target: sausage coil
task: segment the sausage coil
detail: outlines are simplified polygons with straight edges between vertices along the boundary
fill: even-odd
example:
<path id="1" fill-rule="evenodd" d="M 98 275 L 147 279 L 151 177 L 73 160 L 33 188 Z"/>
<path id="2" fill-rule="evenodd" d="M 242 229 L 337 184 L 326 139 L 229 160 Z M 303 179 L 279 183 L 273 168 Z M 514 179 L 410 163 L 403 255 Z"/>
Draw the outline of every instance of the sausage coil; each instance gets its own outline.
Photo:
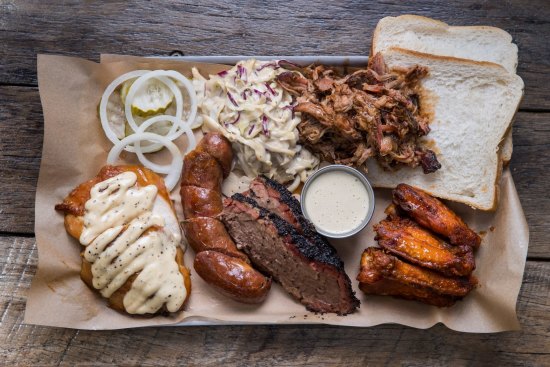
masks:
<path id="1" fill-rule="evenodd" d="M 219 133 L 208 133 L 202 139 L 195 150 L 186 155 L 182 174 L 181 187 L 181 197 L 184 215 L 183 229 L 190 245 L 195 251 L 194 269 L 203 279 L 221 293 L 237 301 L 245 303 L 260 303 L 265 299 L 271 286 L 271 279 L 266 277 L 251 266 L 248 257 L 238 249 L 221 222 L 216 218 L 223 210 L 221 187 L 222 180 L 228 176 L 231 169 L 233 155 L 230 142 Z"/>

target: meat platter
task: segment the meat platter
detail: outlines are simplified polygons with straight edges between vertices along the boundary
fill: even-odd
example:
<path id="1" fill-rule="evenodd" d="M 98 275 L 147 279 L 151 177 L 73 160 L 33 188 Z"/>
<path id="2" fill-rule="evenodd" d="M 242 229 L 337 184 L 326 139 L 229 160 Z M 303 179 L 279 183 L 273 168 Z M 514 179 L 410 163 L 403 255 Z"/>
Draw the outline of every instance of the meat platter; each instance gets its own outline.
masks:
<path id="1" fill-rule="evenodd" d="M 39 266 L 39 273 L 31 291 L 27 313 L 27 322 L 68 327 L 103 329 L 163 324 L 186 325 L 245 324 L 249 323 L 272 324 L 316 323 L 333 325 L 368 326 L 391 322 L 423 328 L 442 322 L 454 330 L 473 331 L 490 331 L 503 330 L 517 327 L 514 307 L 521 280 L 527 246 L 527 233 L 523 215 L 510 172 L 505 169 L 500 184 L 500 203 L 495 212 L 476 211 L 462 204 L 448 203 L 449 207 L 461 217 L 467 225 L 482 236 L 482 245 L 476 255 L 477 270 L 474 274 L 481 283 L 468 297 L 449 308 L 440 309 L 413 302 L 380 296 L 367 296 L 361 292 L 355 279 L 359 270 L 359 260 L 364 248 L 375 245 L 373 225 L 386 218 L 384 211 L 392 202 L 392 192 L 388 189 L 375 189 L 376 208 L 369 224 L 358 234 L 348 238 L 330 240 L 345 264 L 345 271 L 352 280 L 351 284 L 361 305 L 356 312 L 345 315 L 307 311 L 287 295 L 279 285 L 273 284 L 268 301 L 258 305 L 244 305 L 227 299 L 215 292 L 192 270 L 193 295 L 186 307 L 182 318 L 163 319 L 157 323 L 142 319 L 118 321 L 119 315 L 115 311 L 99 309 L 94 295 L 82 295 L 93 305 L 83 313 L 76 310 L 77 303 L 69 301 L 65 320 L 44 317 L 55 307 L 83 290 L 73 278 L 79 265 L 74 251 L 67 255 L 67 270 L 56 273 L 65 274 L 66 278 L 52 275 L 51 270 L 59 265 Z M 61 152 L 53 148 L 52 142 L 62 140 L 66 149 L 80 156 L 78 143 L 94 137 L 105 140 L 100 129 L 91 131 L 85 122 L 93 119 L 94 102 L 80 104 L 80 110 L 75 116 L 87 116 L 72 126 L 66 124 L 61 108 L 56 109 L 44 103 L 46 124 L 44 158 L 37 196 L 37 212 L 56 203 L 77 183 L 72 175 L 70 162 L 59 159 Z M 119 75 L 124 71 L 148 68 L 181 70 L 188 73 L 192 65 L 202 69 L 216 70 L 210 63 L 231 65 L 249 57 L 185 57 L 165 59 L 120 57 L 105 55 L 99 64 L 76 60 L 44 59 L 39 64 L 39 77 L 41 65 L 52 74 L 41 81 L 41 96 L 46 95 L 59 102 L 61 95 L 56 95 L 59 85 L 52 81 L 59 71 L 53 65 L 58 61 L 77 81 L 72 87 L 78 89 L 100 74 Z M 67 250 L 60 244 L 70 242 L 62 229 L 62 223 L 37 215 L 37 240 L 41 254 Z M 306 65 L 313 63 L 350 68 L 365 66 L 368 61 L 368 57 L 283 57 L 293 64 Z M 83 88 L 84 99 L 96 100 L 106 83 L 105 78 L 92 88 Z M 86 156 L 104 157 L 102 142 L 86 148 Z M 84 169 L 88 177 L 102 165 L 99 158 Z M 193 264 L 192 251 L 186 251 L 185 264 Z M 45 299 L 43 291 L 44 287 L 56 290 Z M 54 179 L 52 164 L 57 165 L 58 176 Z M 263 56 L 254 58 L 269 61 L 275 57 Z M 48 197 L 45 192 L 56 192 L 56 198 Z M 170 196 L 173 201 L 180 202 L 178 194 Z M 503 311 L 497 315 L 492 312 L 496 307 Z M 511 272 L 507 266 L 514 262 Z M 63 180 L 67 181 L 67 185 L 59 185 Z M 87 177 L 81 171 L 78 177 Z M 60 134 L 62 127 L 67 131 Z"/>

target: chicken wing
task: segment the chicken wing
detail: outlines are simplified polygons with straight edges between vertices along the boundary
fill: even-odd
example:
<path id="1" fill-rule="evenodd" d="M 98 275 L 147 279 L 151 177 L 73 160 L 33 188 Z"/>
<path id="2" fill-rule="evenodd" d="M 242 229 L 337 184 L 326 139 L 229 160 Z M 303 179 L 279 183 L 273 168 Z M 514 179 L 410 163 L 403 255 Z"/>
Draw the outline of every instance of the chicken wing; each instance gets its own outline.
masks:
<path id="1" fill-rule="evenodd" d="M 362 291 L 368 294 L 390 295 L 402 298 L 415 300 L 440 307 L 447 307 L 452 305 L 458 300 L 467 295 L 475 286 L 476 282 L 474 278 L 458 277 L 447 277 L 430 270 L 404 262 L 392 255 L 388 254 L 382 249 L 371 246 L 364 251 L 361 260 L 361 268 L 357 279 L 360 283 L 359 286 Z"/>
<path id="2" fill-rule="evenodd" d="M 481 240 L 478 234 L 473 231 L 451 210 L 440 201 L 421 190 L 405 184 L 399 184 L 393 191 L 393 202 L 414 219 L 421 225 L 439 234 L 449 238 L 451 244 L 456 245 L 467 245 L 475 248 L 479 247 Z"/>
<path id="3" fill-rule="evenodd" d="M 408 261 L 450 276 L 468 276 L 475 268 L 475 261 L 472 248 L 464 245 L 458 246 L 451 246 L 422 228 L 411 220 L 394 216 L 392 219 L 384 220 L 374 226 L 377 235 L 375 238 L 380 246 L 388 251 Z"/>

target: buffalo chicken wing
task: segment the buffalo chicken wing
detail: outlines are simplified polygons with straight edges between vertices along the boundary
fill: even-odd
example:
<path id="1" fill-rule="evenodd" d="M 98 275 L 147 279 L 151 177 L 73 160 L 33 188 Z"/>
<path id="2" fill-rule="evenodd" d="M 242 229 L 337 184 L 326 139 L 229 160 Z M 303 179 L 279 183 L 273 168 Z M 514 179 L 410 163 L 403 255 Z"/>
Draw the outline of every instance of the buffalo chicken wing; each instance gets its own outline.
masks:
<path id="1" fill-rule="evenodd" d="M 384 220 L 374 226 L 377 235 L 375 238 L 380 246 L 390 252 L 408 261 L 450 276 L 465 276 L 470 274 L 474 270 L 475 266 L 473 251 L 470 246 L 451 246 L 422 228 L 412 221 L 404 218 L 397 217 L 390 220 Z"/>
<path id="2" fill-rule="evenodd" d="M 393 201 L 401 210 L 405 212 L 421 225 L 439 234 L 448 238 L 452 245 L 465 245 L 473 247 L 474 249 L 479 247 L 482 238 L 473 231 L 452 211 L 440 201 L 421 190 L 405 184 L 399 184 L 393 191 Z"/>
<path id="3" fill-rule="evenodd" d="M 452 306 L 455 302 L 468 294 L 474 287 L 476 283 L 475 278 L 459 277 L 446 277 L 431 270 L 407 263 L 390 254 L 379 248 L 371 247 L 364 251 L 361 260 L 361 268 L 357 279 L 360 283 L 359 286 L 362 291 L 368 294 L 389 295 L 407 299 L 416 300 L 440 307 Z"/>

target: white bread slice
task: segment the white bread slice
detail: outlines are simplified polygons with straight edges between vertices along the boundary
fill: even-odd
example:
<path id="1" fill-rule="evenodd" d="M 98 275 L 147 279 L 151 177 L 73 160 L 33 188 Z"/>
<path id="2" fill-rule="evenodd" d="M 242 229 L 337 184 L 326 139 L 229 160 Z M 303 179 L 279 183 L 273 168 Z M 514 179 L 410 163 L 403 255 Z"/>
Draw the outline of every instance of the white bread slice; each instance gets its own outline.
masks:
<path id="1" fill-rule="evenodd" d="M 447 24 L 430 18 L 413 15 L 403 15 L 396 17 L 385 17 L 380 20 L 373 34 L 372 55 L 391 47 L 398 47 L 430 54 L 482 61 L 492 62 L 501 65 L 513 75 L 516 71 L 518 56 L 518 50 L 516 45 L 512 43 L 512 38 L 510 34 L 500 28 L 485 26 L 451 26 Z"/>
<path id="2" fill-rule="evenodd" d="M 412 15 L 402 15 L 397 17 L 385 17 L 379 21 L 373 35 L 371 51 L 371 56 L 390 47 L 397 47 L 430 54 L 491 62 L 501 65 L 511 73 L 515 74 L 518 61 L 518 47 L 512 43 L 512 38 L 510 34 L 499 28 L 484 26 L 450 26 L 446 23 L 422 16 Z M 504 138 L 499 151 L 500 157 L 506 165 L 511 159 L 513 150 L 512 129 L 509 129 Z"/>
<path id="3" fill-rule="evenodd" d="M 510 161 L 512 157 L 513 149 L 513 145 L 512 128 L 510 127 L 504 136 L 499 149 L 499 155 L 504 165 L 507 165 Z"/>
<path id="4" fill-rule="evenodd" d="M 421 108 L 433 112 L 431 131 L 424 139 L 424 143 L 436 153 L 442 168 L 434 173 L 424 175 L 421 168 L 402 167 L 394 172 L 384 171 L 375 160 L 369 160 L 367 166 L 369 179 L 374 186 L 392 188 L 402 182 L 421 188 L 437 197 L 464 203 L 472 207 L 484 210 L 492 210 L 496 208 L 497 182 L 502 167 L 498 155 L 499 145 L 512 120 L 522 96 L 524 83 L 519 76 L 510 73 L 497 64 L 441 56 L 429 55 L 398 48 L 391 48 L 383 52 L 384 59 L 389 68 L 409 67 L 418 64 L 428 67 L 430 74 L 421 81 L 422 89 L 420 97 Z"/>

